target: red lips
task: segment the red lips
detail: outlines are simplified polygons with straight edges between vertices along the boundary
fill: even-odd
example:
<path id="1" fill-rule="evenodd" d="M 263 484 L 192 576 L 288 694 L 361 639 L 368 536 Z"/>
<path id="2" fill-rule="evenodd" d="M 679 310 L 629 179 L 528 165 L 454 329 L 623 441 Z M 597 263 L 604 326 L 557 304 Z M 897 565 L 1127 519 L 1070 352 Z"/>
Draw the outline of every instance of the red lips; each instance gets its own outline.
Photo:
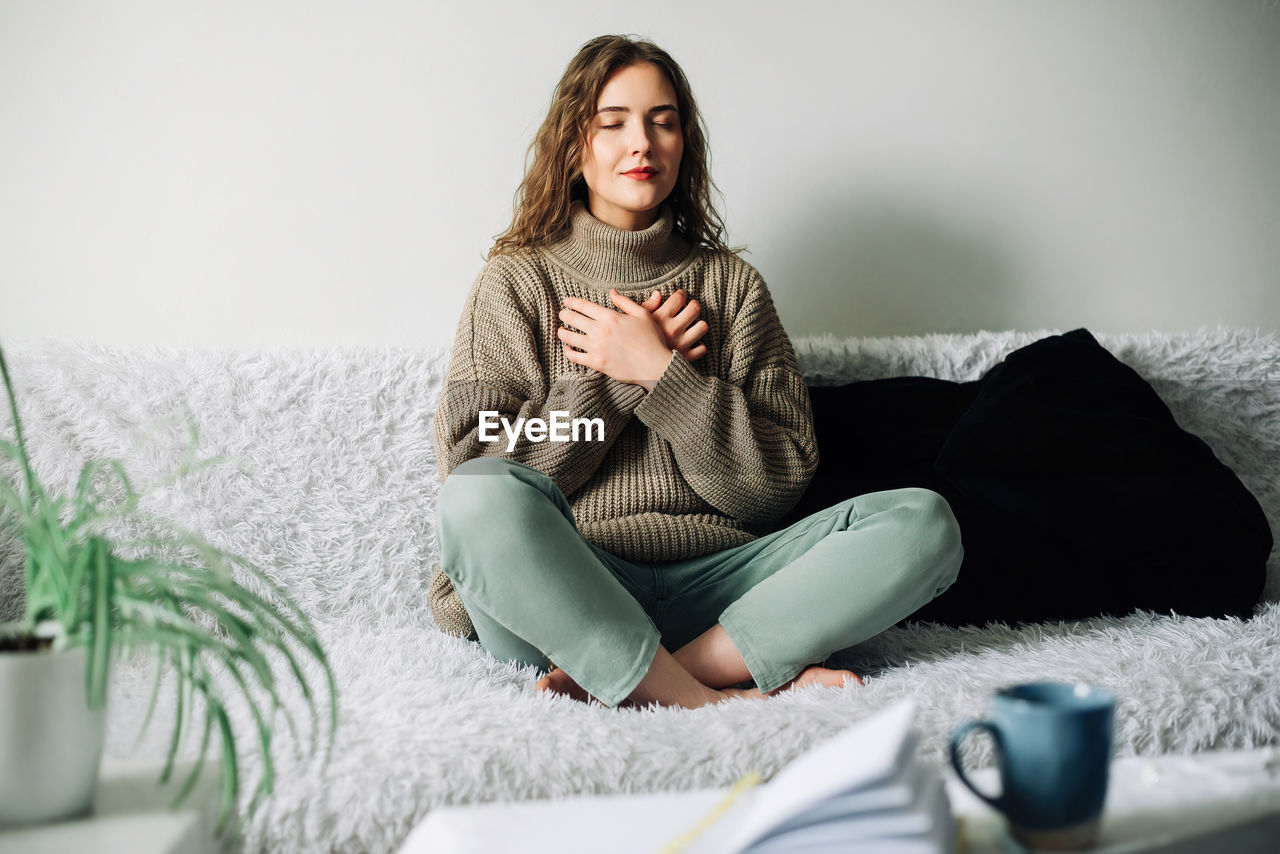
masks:
<path id="1" fill-rule="evenodd" d="M 651 167 L 638 167 L 625 172 L 622 174 L 632 174 L 647 173 L 651 174 L 656 173 L 657 170 Z"/>

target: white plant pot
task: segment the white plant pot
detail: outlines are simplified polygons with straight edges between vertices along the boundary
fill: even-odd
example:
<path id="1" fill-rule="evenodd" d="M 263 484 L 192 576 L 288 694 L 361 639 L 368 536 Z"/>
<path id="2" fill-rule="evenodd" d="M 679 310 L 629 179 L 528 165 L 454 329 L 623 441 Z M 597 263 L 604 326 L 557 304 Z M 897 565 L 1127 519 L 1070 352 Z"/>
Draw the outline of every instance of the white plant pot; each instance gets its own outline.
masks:
<path id="1" fill-rule="evenodd" d="M 103 709 L 88 710 L 85 678 L 87 653 L 83 647 L 65 651 L 0 652 L 0 827 L 51 821 L 82 814 L 90 809 L 102 754 L 105 717 Z"/>

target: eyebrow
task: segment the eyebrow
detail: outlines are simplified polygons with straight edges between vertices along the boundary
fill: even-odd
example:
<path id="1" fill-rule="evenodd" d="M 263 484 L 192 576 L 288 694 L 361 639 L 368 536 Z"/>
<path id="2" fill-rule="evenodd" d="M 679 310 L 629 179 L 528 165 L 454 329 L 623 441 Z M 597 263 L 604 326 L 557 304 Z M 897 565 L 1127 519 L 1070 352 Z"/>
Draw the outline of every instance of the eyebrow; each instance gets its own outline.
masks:
<path id="1" fill-rule="evenodd" d="M 598 109 L 597 114 L 608 112 L 620 112 L 631 113 L 630 107 L 622 106 L 606 106 Z M 675 105 L 668 104 L 651 107 L 648 111 L 650 114 L 665 111 L 678 111 Z"/>

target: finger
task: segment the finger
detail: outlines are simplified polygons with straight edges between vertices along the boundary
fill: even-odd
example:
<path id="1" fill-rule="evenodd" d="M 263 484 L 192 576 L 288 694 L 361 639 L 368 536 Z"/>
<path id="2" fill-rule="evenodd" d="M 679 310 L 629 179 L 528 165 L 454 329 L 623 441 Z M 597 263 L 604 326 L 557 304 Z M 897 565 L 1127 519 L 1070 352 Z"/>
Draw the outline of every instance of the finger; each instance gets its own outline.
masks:
<path id="1" fill-rule="evenodd" d="M 594 367 L 593 358 L 590 354 L 576 351 L 571 348 L 567 345 L 563 345 L 562 350 L 567 360 L 571 362 L 589 367 Z"/>
<path id="2" fill-rule="evenodd" d="M 557 315 L 563 324 L 585 332 L 591 332 L 603 320 L 607 320 L 613 316 L 617 316 L 618 312 L 611 309 L 607 309 L 603 306 L 595 306 L 602 314 L 600 318 L 571 309 L 561 309 Z"/>
<path id="3" fill-rule="evenodd" d="M 640 305 L 620 293 L 615 289 L 611 289 L 609 295 L 612 302 L 620 309 L 624 312 L 630 315 L 648 317 L 650 313 Z"/>
<path id="4" fill-rule="evenodd" d="M 686 351 L 681 350 L 687 361 L 694 361 L 706 355 L 707 349 L 705 345 L 700 344 Z"/>
<path id="5" fill-rule="evenodd" d="M 680 311 L 674 318 L 682 326 L 688 326 L 692 324 L 700 314 L 701 306 L 696 300 L 690 300 Z"/>
<path id="6" fill-rule="evenodd" d="M 557 328 L 557 336 L 561 341 L 581 350 L 587 350 L 590 339 L 582 333 L 572 331 L 563 327 Z"/>
<path id="7" fill-rule="evenodd" d="M 676 337 L 676 345 L 677 349 L 683 349 L 690 348 L 704 336 L 707 330 L 706 324 L 700 321 Z"/>
<path id="8" fill-rule="evenodd" d="M 675 337 L 681 346 L 691 346 L 703 337 L 707 332 L 709 328 L 705 321 L 698 321 Z"/>
<path id="9" fill-rule="evenodd" d="M 675 317 L 685 303 L 687 296 L 687 292 L 682 288 L 676 290 L 660 307 L 655 313 L 665 317 Z"/>
<path id="10" fill-rule="evenodd" d="M 662 300 L 660 292 L 655 290 L 641 305 L 647 310 L 652 312 L 662 304 Z"/>
<path id="11" fill-rule="evenodd" d="M 564 310 L 559 315 L 559 319 L 568 327 L 575 331 L 588 331 L 595 325 L 595 321 L 584 315 L 576 314 L 570 311 Z"/>
<path id="12" fill-rule="evenodd" d="M 592 302 L 578 298 L 570 297 L 564 300 L 562 312 L 565 309 L 597 320 L 601 320 L 609 314 L 614 312 L 610 309 Z"/>

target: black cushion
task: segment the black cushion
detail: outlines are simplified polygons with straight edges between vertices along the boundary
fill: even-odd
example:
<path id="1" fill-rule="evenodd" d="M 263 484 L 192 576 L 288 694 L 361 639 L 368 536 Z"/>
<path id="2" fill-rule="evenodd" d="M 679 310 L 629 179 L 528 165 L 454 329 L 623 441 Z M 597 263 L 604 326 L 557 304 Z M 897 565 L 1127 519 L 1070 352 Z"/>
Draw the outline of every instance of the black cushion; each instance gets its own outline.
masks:
<path id="1" fill-rule="evenodd" d="M 1014 352 L 978 381 L 963 384 L 914 376 L 811 389 L 820 458 L 818 472 L 787 523 L 855 494 L 905 486 L 925 486 L 946 496 L 960 524 L 966 555 L 955 585 L 911 618 L 959 625 L 997 620 L 1016 622 L 1126 614 L 1138 608 L 1198 616 L 1249 616 L 1262 590 L 1272 538 L 1266 517 L 1254 497 L 1203 441 L 1181 429 L 1150 385 L 1082 329 L 1038 341 Z"/>
<path id="2" fill-rule="evenodd" d="M 956 421 L 972 405 L 982 382 L 960 383 L 925 377 L 900 377 L 852 383 L 834 387 L 813 387 L 809 388 L 819 452 L 819 465 L 801 500 L 780 524 L 787 525 L 851 496 L 908 486 L 922 486 L 943 492 L 934 468 L 936 457 Z"/>

